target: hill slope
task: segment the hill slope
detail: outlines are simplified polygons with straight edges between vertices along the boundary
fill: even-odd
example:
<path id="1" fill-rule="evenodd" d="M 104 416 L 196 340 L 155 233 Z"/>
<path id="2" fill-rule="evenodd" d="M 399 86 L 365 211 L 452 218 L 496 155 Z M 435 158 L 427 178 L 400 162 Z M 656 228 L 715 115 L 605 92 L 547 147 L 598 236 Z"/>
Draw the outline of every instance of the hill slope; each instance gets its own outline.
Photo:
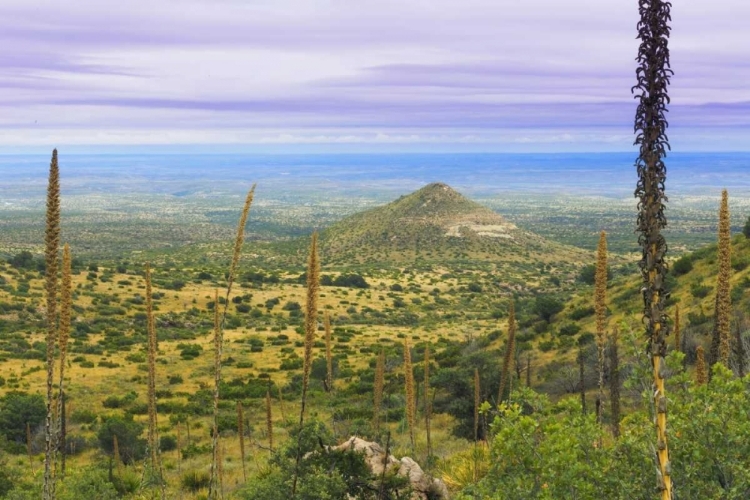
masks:
<path id="1" fill-rule="evenodd" d="M 321 247 L 330 263 L 390 262 L 414 259 L 433 261 L 476 259 L 487 261 L 538 261 L 549 262 L 553 256 L 556 262 L 577 262 L 589 256 L 588 252 L 545 240 L 541 237 L 517 227 L 490 209 L 468 199 L 445 184 L 434 183 L 383 206 L 353 215 L 324 230 L 321 235 Z"/>

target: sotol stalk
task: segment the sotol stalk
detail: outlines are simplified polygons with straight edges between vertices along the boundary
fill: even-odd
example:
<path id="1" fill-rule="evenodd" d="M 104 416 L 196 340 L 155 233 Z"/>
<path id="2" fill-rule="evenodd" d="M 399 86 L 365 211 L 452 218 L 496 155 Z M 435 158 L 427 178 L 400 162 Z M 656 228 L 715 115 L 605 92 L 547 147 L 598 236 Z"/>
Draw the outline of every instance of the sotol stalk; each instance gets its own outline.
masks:
<path id="1" fill-rule="evenodd" d="M 670 12 L 671 4 L 660 0 L 639 0 L 639 10 L 638 37 L 641 41 L 637 59 L 639 66 L 636 71 L 637 83 L 632 90 L 639 101 L 636 113 L 634 128 L 637 135 L 635 143 L 640 149 L 636 165 L 638 180 L 635 195 L 639 200 L 638 206 L 639 212 L 637 223 L 640 234 L 639 243 L 642 248 L 642 258 L 639 264 L 643 280 L 644 320 L 653 369 L 653 399 L 656 427 L 656 449 L 657 483 L 661 500 L 673 500 L 671 470 L 667 439 L 667 402 L 664 379 L 668 329 L 664 308 L 668 294 L 666 287 L 667 266 L 665 260 L 667 246 L 661 231 L 667 224 L 664 214 L 666 167 L 662 159 L 669 147 L 666 131 L 668 125 L 665 116 L 668 100 L 667 90 L 671 74 L 668 45 Z"/>
<path id="2" fill-rule="evenodd" d="M 46 408 L 45 435 L 45 453 L 43 491 L 42 500 L 53 500 L 55 496 L 55 480 L 53 466 L 55 451 L 56 437 L 53 410 L 54 359 L 58 329 L 57 307 L 58 283 L 58 258 L 60 235 L 60 197 L 59 174 L 57 150 L 53 150 L 49 173 L 47 197 L 45 241 L 45 261 L 46 267 L 45 280 L 46 302 L 46 357 L 47 379 Z"/>

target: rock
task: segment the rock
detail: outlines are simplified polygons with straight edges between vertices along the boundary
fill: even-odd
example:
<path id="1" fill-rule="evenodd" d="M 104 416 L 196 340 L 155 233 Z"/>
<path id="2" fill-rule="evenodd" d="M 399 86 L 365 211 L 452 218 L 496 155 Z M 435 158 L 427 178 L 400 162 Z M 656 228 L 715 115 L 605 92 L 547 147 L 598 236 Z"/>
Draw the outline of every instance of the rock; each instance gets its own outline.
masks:
<path id="1" fill-rule="evenodd" d="M 400 460 L 391 455 L 385 456 L 385 450 L 378 443 L 366 441 L 358 437 L 354 436 L 342 444 L 328 448 L 332 450 L 344 451 L 349 450 L 364 454 L 366 463 L 375 476 L 381 475 L 385 465 L 387 473 L 395 471 L 399 476 L 408 478 L 412 491 L 411 500 L 447 500 L 449 496 L 447 488 L 442 480 L 433 478 L 424 472 L 418 463 L 409 457 L 404 457 Z"/>

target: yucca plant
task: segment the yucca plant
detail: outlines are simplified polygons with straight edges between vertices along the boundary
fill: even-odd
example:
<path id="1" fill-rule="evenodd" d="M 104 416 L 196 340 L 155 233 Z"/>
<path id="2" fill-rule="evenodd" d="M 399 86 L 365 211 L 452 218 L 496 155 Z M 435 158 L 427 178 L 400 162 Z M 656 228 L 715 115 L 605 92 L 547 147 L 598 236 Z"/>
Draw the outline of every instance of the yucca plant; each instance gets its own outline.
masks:
<path id="1" fill-rule="evenodd" d="M 597 261 L 595 271 L 595 294 L 596 339 L 597 345 L 598 375 L 597 416 L 597 421 L 600 425 L 602 421 L 602 409 L 604 394 L 604 354 L 606 339 L 606 314 L 607 310 L 606 301 L 607 277 L 607 248 L 606 233 L 601 230 L 597 251 Z"/>
<path id="2" fill-rule="evenodd" d="M 317 246 L 318 236 L 316 231 L 312 236 L 308 261 L 306 289 L 305 333 L 302 389 L 297 448 L 294 473 L 292 484 L 292 496 L 296 494 L 301 456 L 302 444 L 302 438 L 310 374 L 312 363 L 312 351 L 318 324 L 318 298 L 320 282 L 319 276 L 320 272 L 320 265 Z"/>
<path id="3" fill-rule="evenodd" d="M 730 222 L 728 204 L 728 195 L 725 188 L 722 193 L 719 215 L 718 246 L 718 271 L 715 307 L 715 320 L 711 348 L 711 367 L 718 362 L 722 363 L 725 367 L 729 367 L 730 349 L 730 328 L 731 306 L 730 288 L 731 268 L 731 245 Z M 709 379 L 711 373 L 709 369 Z"/>
<path id="4" fill-rule="evenodd" d="M 504 400 L 505 388 L 508 385 L 511 374 L 512 362 L 515 349 L 515 335 L 516 331 L 514 302 L 511 299 L 508 312 L 508 334 L 502 368 L 498 396 L 498 405 Z"/>
<path id="5" fill-rule="evenodd" d="M 636 70 L 637 84 L 631 89 L 639 101 L 635 117 L 634 130 L 636 134 L 635 144 L 640 147 L 639 156 L 635 163 L 638 179 L 635 195 L 639 200 L 638 206 L 639 212 L 637 223 L 642 256 L 639 265 L 643 279 L 644 319 L 653 369 L 653 400 L 657 430 L 656 443 L 657 482 L 662 500 L 673 500 L 671 470 L 667 439 L 667 401 L 664 381 L 665 363 L 669 330 L 664 310 L 668 292 L 666 288 L 667 265 L 665 259 L 667 247 L 662 231 L 667 223 L 664 213 L 666 170 L 663 160 L 669 147 L 666 129 L 668 125 L 665 115 L 669 101 L 667 90 L 673 72 L 670 68 L 668 42 L 671 3 L 660 0 L 639 0 L 639 10 L 638 37 L 641 41 L 637 58 L 639 65 Z"/>
<path id="6" fill-rule="evenodd" d="M 43 500 L 51 500 L 55 498 L 55 478 L 53 468 L 57 444 L 53 411 L 54 360 L 58 330 L 57 304 L 58 296 L 58 257 L 60 237 L 60 192 L 58 158 L 57 150 L 53 149 L 49 172 L 47 195 L 45 241 L 45 257 L 46 327 L 46 355 L 47 385 L 46 402 L 47 412 L 45 424 L 45 454 L 43 488 Z"/>
<path id="7" fill-rule="evenodd" d="M 227 277 L 227 286 L 223 312 L 219 316 L 219 309 L 218 290 L 215 291 L 214 308 L 214 377 L 213 412 L 212 461 L 209 488 L 209 499 L 214 500 L 223 497 L 220 448 L 220 441 L 218 433 L 219 408 L 221 375 L 221 362 L 223 350 L 223 330 L 226 320 L 231 293 L 236 276 L 243 245 L 245 229 L 249 213 L 253 201 L 256 184 L 248 191 L 238 224 L 229 271 Z"/>

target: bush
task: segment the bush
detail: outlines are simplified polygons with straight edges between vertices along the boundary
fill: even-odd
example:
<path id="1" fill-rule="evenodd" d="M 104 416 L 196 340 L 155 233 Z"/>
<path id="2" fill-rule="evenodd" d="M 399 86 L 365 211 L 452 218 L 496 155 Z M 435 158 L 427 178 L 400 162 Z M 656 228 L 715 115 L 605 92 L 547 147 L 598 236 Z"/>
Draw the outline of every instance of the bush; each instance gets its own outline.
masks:
<path id="1" fill-rule="evenodd" d="M 109 500 L 118 500 L 120 496 L 112 483 L 107 480 L 107 472 L 104 468 L 91 467 L 79 469 L 73 469 L 70 474 L 65 476 L 65 481 L 61 481 L 57 495 L 58 500 L 75 500 L 86 499 Z"/>
<path id="2" fill-rule="evenodd" d="M 595 280 L 596 264 L 590 264 L 583 267 L 580 272 L 577 278 L 577 281 L 590 285 L 594 284 Z M 607 268 L 607 280 L 612 280 L 613 274 L 609 265 Z"/>
<path id="3" fill-rule="evenodd" d="M 708 296 L 712 289 L 712 287 L 707 285 L 703 285 L 700 283 L 694 283 L 691 287 L 690 291 L 692 295 L 696 298 L 704 298 Z"/>
<path id="4" fill-rule="evenodd" d="M 571 323 L 560 327 L 559 334 L 561 336 L 572 336 L 577 334 L 581 330 L 579 325 Z"/>
<path id="5" fill-rule="evenodd" d="M 570 315 L 571 319 L 577 321 L 592 315 L 596 312 L 593 306 L 588 307 L 580 307 L 573 310 Z"/>
<path id="6" fill-rule="evenodd" d="M 208 488 L 210 481 L 210 477 L 207 471 L 191 471 L 190 472 L 184 473 L 181 478 L 181 483 L 182 489 L 195 493 L 196 493 L 202 489 Z"/>
<path id="7" fill-rule="evenodd" d="M 550 296 L 538 295 L 535 300 L 534 310 L 544 320 L 549 323 L 554 315 L 563 310 L 564 304 L 560 301 Z"/>
<path id="8" fill-rule="evenodd" d="M 693 264 L 690 256 L 686 255 L 677 260 L 672 264 L 671 271 L 674 276 L 678 276 L 686 274 L 690 272 L 693 268 Z"/>
<path id="9" fill-rule="evenodd" d="M 76 409 L 70 414 L 69 421 L 74 424 L 91 424 L 95 422 L 97 418 L 97 414 L 91 410 L 83 409 Z"/>
<path id="10" fill-rule="evenodd" d="M 141 423 L 134 421 L 132 415 L 123 416 L 113 416 L 105 418 L 97 434 L 97 438 L 102 450 L 110 456 L 113 452 L 113 438 L 117 435 L 119 451 L 124 464 L 129 464 L 141 459 L 145 456 L 146 445 L 146 441 L 140 437 L 144 427 Z"/>
<path id="11" fill-rule="evenodd" d="M 167 452 L 175 450 L 177 447 L 177 440 L 175 436 L 171 435 L 164 435 L 159 437 L 159 447 L 161 452 Z"/>
<path id="12" fill-rule="evenodd" d="M 32 431 L 38 428 L 46 419 L 46 406 L 43 396 L 36 394 L 30 394 L 18 391 L 13 391 L 8 393 L 0 399 L 0 435 L 9 441 L 20 444 L 25 443 L 26 439 L 26 425 L 28 423 Z"/>
<path id="13" fill-rule="evenodd" d="M 357 274 L 348 274 L 346 275 L 341 275 L 335 278 L 332 282 L 333 286 L 366 289 L 370 286 L 362 276 Z"/>

